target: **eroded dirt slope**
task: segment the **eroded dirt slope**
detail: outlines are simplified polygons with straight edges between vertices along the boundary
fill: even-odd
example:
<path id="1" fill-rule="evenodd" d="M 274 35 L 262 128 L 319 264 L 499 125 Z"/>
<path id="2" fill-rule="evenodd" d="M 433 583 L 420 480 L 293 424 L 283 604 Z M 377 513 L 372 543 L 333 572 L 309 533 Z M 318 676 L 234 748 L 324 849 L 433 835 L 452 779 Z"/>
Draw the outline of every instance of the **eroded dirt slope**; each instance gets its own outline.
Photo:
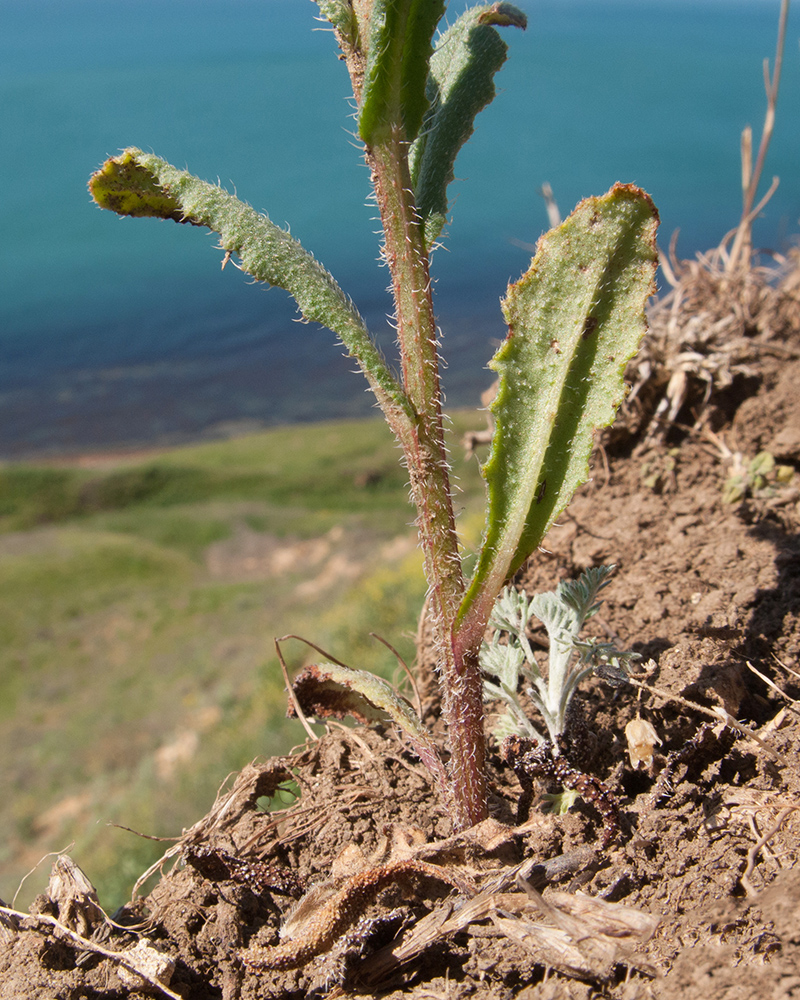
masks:
<path id="1" fill-rule="evenodd" d="M 619 834 L 605 847 L 603 817 L 585 800 L 563 817 L 543 811 L 548 782 L 541 782 L 529 816 L 518 817 L 519 782 L 491 745 L 491 821 L 456 838 L 423 768 L 392 732 L 337 730 L 293 755 L 246 768 L 209 814 L 174 847 L 151 894 L 116 916 L 137 930 L 110 929 L 90 907 L 38 899 L 38 907 L 114 952 L 131 946 L 143 935 L 175 962 L 165 994 L 195 1000 L 364 996 L 451 998 L 651 997 L 688 1000 L 800 997 L 800 770 L 797 757 L 800 629 L 800 488 L 777 466 L 800 467 L 800 360 L 786 345 L 734 383 L 703 430 L 675 429 L 644 447 L 624 438 L 597 455 L 593 476 L 517 583 L 530 591 L 544 590 L 592 565 L 612 562 L 618 567 L 594 631 L 640 653 L 645 689 L 593 680 L 578 697 L 570 748 L 571 763 L 606 785 L 619 801 Z M 65 939 L 32 918 L 0 922 L 0 997 L 10 998 L 138 998 L 159 993 L 123 980 L 120 963 Z M 638 714 L 652 724 L 658 738 L 651 766 L 635 770 L 626 752 L 625 725 Z M 776 467 L 743 485 L 738 503 L 725 502 L 730 475 L 766 450 Z M 761 742 L 725 727 L 708 715 L 720 707 L 748 726 Z M 263 801 L 291 784 L 298 799 L 277 812 L 263 812 Z M 317 887 L 303 902 L 291 936 L 280 944 L 279 928 L 298 897 Z"/>

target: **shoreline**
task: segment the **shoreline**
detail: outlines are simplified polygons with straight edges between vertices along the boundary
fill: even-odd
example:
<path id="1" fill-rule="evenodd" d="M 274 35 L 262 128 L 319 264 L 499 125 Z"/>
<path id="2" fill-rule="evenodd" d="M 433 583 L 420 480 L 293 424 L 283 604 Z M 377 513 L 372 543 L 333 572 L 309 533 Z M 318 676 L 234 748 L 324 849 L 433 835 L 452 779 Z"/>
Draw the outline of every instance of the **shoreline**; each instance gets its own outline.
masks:
<path id="1" fill-rule="evenodd" d="M 260 424 L 253 421 L 229 422 L 236 425 L 183 436 L 180 440 L 169 440 L 132 443 L 127 445 L 89 447 L 59 450 L 53 449 L 30 452 L 24 455 L 10 457 L 0 456 L 0 472 L 5 467 L 23 465 L 54 468 L 97 469 L 138 462 L 161 456 L 166 452 L 210 444 L 221 444 L 254 435 L 302 427 L 308 428 L 332 424 L 363 423 L 372 421 L 385 422 L 380 410 L 374 409 L 366 414 L 325 417 L 314 420 L 290 421 Z M 475 413 L 476 426 L 485 424 L 482 406 L 462 406 L 446 408 L 444 417 Z"/>
<path id="2" fill-rule="evenodd" d="M 205 444 L 220 443 L 249 435 L 303 424 L 330 423 L 342 418 L 322 419 L 315 421 L 292 421 L 264 424 L 248 421 L 234 422 L 242 425 L 215 432 L 213 428 L 193 434 L 166 436 L 160 441 L 133 441 L 129 444 L 106 445 L 98 444 L 95 449 L 90 446 L 57 448 L 34 450 L 15 456 L 0 455 L 0 467 L 12 465 L 28 465 L 91 469 L 137 461 L 161 455 L 169 451 Z"/>

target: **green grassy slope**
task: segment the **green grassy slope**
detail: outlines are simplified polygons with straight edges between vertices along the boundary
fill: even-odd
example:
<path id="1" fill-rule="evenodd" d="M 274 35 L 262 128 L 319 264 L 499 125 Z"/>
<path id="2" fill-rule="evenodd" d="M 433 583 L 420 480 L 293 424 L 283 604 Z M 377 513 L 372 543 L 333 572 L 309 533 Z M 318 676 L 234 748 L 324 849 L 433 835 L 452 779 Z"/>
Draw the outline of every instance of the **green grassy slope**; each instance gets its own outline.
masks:
<path id="1" fill-rule="evenodd" d="M 412 636 L 425 589 L 398 452 L 381 420 L 284 427 L 221 443 L 205 444 L 91 466 L 0 466 L 0 805 L 0 897 L 10 901 L 22 876 L 48 852 L 67 848 L 99 888 L 101 902 L 110 910 L 125 899 L 134 880 L 166 847 L 108 826 L 116 822 L 154 836 L 174 836 L 205 813 L 224 777 L 257 756 L 286 752 L 305 735 L 284 717 L 285 697 L 271 638 L 287 632 L 301 633 L 353 665 L 393 676 L 397 668 L 390 653 L 367 634 L 373 630 L 390 640 L 410 662 L 413 658 Z M 456 440 L 464 425 L 479 426 L 480 416 L 455 416 L 453 461 L 463 492 L 464 532 L 473 539 L 480 533 L 481 486 L 475 460 L 465 463 Z M 17 901 L 23 905 L 47 883 L 48 861 L 27 882 Z M 308 651 L 296 642 L 288 650 L 291 668 L 308 660 Z"/>

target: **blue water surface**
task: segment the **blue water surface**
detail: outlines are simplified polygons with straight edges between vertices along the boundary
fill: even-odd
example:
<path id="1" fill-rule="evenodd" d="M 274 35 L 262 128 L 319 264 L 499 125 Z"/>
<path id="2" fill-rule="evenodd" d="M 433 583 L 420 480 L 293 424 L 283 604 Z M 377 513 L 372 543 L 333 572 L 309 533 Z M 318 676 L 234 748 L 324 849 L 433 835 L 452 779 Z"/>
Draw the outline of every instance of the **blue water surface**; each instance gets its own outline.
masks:
<path id="1" fill-rule="evenodd" d="M 139 145 L 228 188 L 290 230 L 331 270 L 391 352 L 387 274 L 379 265 L 374 206 L 368 204 L 368 176 L 357 149 L 346 68 L 308 0 L 0 0 L 0 180 L 3 214 L 0 272 L 0 457 L 178 440 L 272 423 L 369 413 L 371 399 L 328 332 L 296 323 L 296 311 L 284 292 L 253 285 L 231 266 L 222 271 L 212 235 L 168 222 L 120 219 L 91 205 L 87 177 L 104 159 L 128 145 Z M 738 220 L 740 205 L 739 135 L 748 122 L 759 136 L 765 108 L 761 61 L 774 53 L 779 0 L 521 0 L 530 20 L 527 33 L 505 28 L 510 59 L 497 78 L 499 97 L 478 119 L 477 133 L 458 159 L 450 234 L 434 258 L 437 308 L 444 334 L 448 403 L 473 404 L 489 379 L 485 364 L 504 331 L 497 300 L 529 263 L 530 249 L 548 223 L 538 188 L 548 180 L 565 215 L 581 197 L 602 193 L 619 179 L 648 189 L 662 212 L 662 244 L 679 227 L 678 251 L 685 257 L 715 245 Z M 777 124 L 765 175 L 780 174 L 781 185 L 755 228 L 758 243 L 785 250 L 800 220 L 800 20 L 795 10 L 790 20 Z M 450 20 L 464 8 L 451 3 Z"/>

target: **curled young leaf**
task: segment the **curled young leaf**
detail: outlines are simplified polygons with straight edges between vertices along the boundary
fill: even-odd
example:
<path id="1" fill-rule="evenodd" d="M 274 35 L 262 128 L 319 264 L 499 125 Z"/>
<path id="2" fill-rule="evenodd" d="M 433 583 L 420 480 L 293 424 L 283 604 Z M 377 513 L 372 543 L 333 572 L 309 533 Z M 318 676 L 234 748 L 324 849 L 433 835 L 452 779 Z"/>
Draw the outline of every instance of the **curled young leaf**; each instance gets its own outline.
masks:
<path id="1" fill-rule="evenodd" d="M 321 718 L 343 719 L 350 716 L 363 725 L 376 722 L 385 723 L 392 718 L 385 705 L 398 697 L 384 681 L 386 692 L 376 683 L 379 679 L 368 673 L 330 664 L 306 666 L 294 679 L 291 687 L 304 714 Z M 288 717 L 296 717 L 294 706 L 290 702 L 287 712 Z M 360 688 L 370 692 L 372 698 L 363 693 Z"/>
<path id="2" fill-rule="evenodd" d="M 89 190 L 98 205 L 122 215 L 157 218 L 206 227 L 219 235 L 221 248 L 239 257 L 241 269 L 258 280 L 285 289 L 294 297 L 305 320 L 320 323 L 338 334 L 351 355 L 358 360 L 387 416 L 398 421 L 410 418 L 410 409 L 405 394 L 379 352 L 354 304 L 320 262 L 286 231 L 230 193 L 139 149 L 129 147 L 120 156 L 109 159 L 90 179 Z"/>
<path id="3" fill-rule="evenodd" d="M 239 256 L 242 268 L 258 280 L 286 289 L 297 301 L 304 318 L 334 328 L 344 340 L 367 335 L 363 321 L 352 303 L 325 268 L 288 233 L 269 219 L 220 187 L 203 181 L 186 171 L 179 170 L 157 156 L 130 147 L 119 156 L 110 159 L 90 178 L 89 189 L 98 205 L 122 215 L 168 219 L 207 228 L 219 234 L 222 248 Z"/>
<path id="4" fill-rule="evenodd" d="M 527 28 L 527 19 L 526 14 L 510 3 L 504 2 L 496 2 L 481 10 L 478 16 L 479 23 L 486 25 L 509 26 L 519 27 L 523 29 Z"/>
<path id="5" fill-rule="evenodd" d="M 495 97 L 494 76 L 506 61 L 507 45 L 492 25 L 512 25 L 525 29 L 527 22 L 525 15 L 511 4 L 496 3 L 489 6 L 482 5 L 467 10 L 438 38 L 432 58 L 426 92 L 429 105 L 423 127 L 410 152 L 409 161 L 418 212 L 424 221 L 426 244 L 430 247 L 443 229 L 447 208 L 447 187 L 454 178 L 454 165 L 458 152 L 472 134 L 476 115 Z"/>

